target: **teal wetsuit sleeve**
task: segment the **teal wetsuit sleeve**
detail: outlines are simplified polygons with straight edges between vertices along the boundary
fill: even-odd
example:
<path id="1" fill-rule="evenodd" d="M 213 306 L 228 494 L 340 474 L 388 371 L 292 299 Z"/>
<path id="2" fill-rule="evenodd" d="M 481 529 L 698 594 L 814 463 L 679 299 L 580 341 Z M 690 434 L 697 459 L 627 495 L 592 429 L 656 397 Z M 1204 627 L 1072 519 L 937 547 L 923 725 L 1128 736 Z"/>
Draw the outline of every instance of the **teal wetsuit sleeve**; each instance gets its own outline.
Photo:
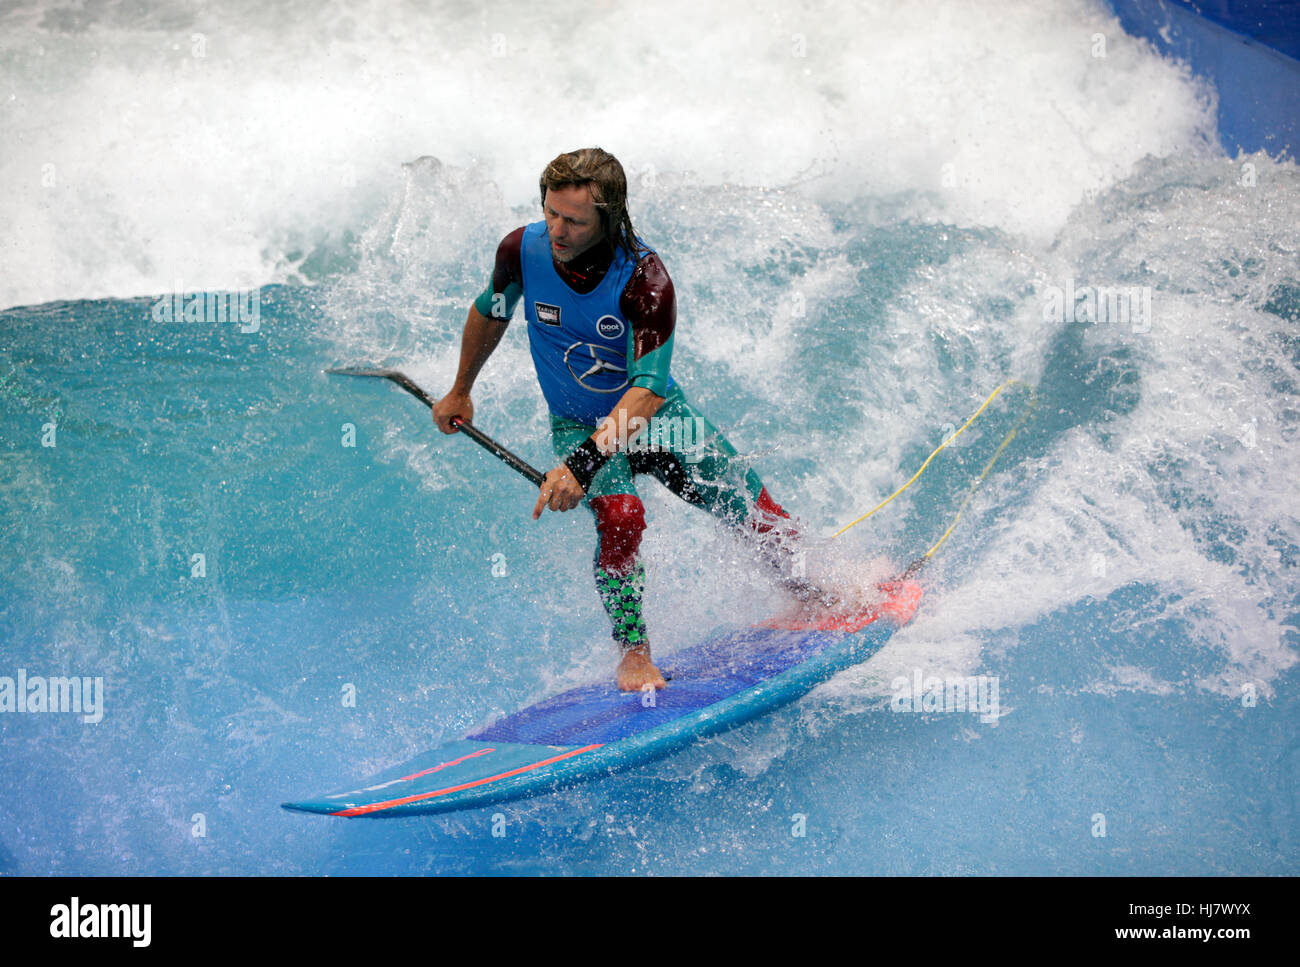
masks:
<path id="1" fill-rule="evenodd" d="M 667 341 L 645 355 L 636 359 L 631 368 L 630 385 L 644 388 L 661 397 L 667 396 L 672 345 L 672 336 Z"/>
<path id="2" fill-rule="evenodd" d="M 671 279 L 657 254 L 649 253 L 641 259 L 628 282 L 620 299 L 620 308 L 630 323 L 628 338 L 628 377 L 630 385 L 644 388 L 659 396 L 667 396 L 669 372 L 675 327 L 675 295 Z"/>
<path id="3" fill-rule="evenodd" d="M 512 317 L 515 309 L 523 294 L 522 284 L 515 282 L 509 283 L 503 291 L 497 292 L 492 282 L 474 301 L 474 307 L 483 316 L 508 322 Z"/>
<path id="4" fill-rule="evenodd" d="M 496 253 L 492 275 L 488 287 L 475 300 L 474 307 L 482 316 L 508 322 L 523 294 L 523 285 L 521 255 L 522 240 L 525 227 L 520 227 L 508 235 L 500 242 Z"/>

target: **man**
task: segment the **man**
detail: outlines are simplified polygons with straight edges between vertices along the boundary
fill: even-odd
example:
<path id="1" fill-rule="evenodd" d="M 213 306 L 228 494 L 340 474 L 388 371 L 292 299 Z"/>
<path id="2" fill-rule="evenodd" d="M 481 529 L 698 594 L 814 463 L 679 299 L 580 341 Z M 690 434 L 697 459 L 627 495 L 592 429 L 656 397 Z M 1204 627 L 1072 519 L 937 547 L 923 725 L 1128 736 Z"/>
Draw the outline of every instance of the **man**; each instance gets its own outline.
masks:
<path id="1" fill-rule="evenodd" d="M 665 680 L 653 661 L 641 608 L 645 572 L 638 555 L 645 514 L 633 482 L 634 474 L 650 473 L 686 502 L 703 507 L 730 527 L 759 541 L 765 559 L 795 591 L 805 588 L 787 568 L 797 534 L 784 510 L 771 499 L 755 472 L 745 468 L 728 442 L 692 407 L 668 372 L 676 318 L 673 284 L 659 256 L 635 236 L 626 207 L 626 177 L 617 159 L 597 147 L 558 155 L 539 178 L 543 220 L 512 231 L 498 246 L 491 282 L 469 310 L 455 384 L 433 410 L 433 418 L 443 433 L 453 433 L 452 418 L 473 421 L 472 386 L 481 368 L 499 342 L 519 300 L 523 298 L 533 361 L 550 410 L 553 448 L 561 462 L 545 476 L 533 513 L 535 521 L 545 508 L 563 513 L 585 502 L 594 515 L 598 537 L 594 566 L 597 589 L 624 654 L 616 672 L 619 689 L 664 688 Z M 691 452 L 681 432 L 664 440 L 651 433 L 648 451 L 627 428 L 642 428 L 654 420 L 706 430 Z"/>

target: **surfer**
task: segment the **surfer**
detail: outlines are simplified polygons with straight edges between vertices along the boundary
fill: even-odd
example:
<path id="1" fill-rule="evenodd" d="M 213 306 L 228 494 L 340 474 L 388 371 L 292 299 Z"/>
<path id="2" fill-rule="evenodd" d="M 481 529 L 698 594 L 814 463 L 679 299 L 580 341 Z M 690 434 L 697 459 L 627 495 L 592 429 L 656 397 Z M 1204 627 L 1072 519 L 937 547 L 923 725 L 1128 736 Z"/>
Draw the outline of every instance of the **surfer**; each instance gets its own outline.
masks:
<path id="1" fill-rule="evenodd" d="M 480 370 L 501 339 L 518 303 L 523 299 L 532 358 L 549 409 L 553 449 L 561 462 L 546 475 L 532 514 L 535 521 L 545 509 L 564 513 L 584 502 L 594 515 L 597 537 L 594 571 L 597 590 L 622 653 L 616 680 L 625 692 L 666 685 L 652 658 L 642 607 L 645 572 L 638 553 L 646 519 L 633 476 L 650 473 L 687 503 L 703 508 L 735 531 L 753 540 L 782 583 L 805 598 L 809 587 L 793 574 L 797 528 L 723 436 L 693 407 L 669 372 L 676 317 L 674 286 L 660 257 L 635 234 L 628 214 L 626 176 L 617 158 L 597 147 L 560 154 L 545 167 L 539 182 L 543 219 L 510 232 L 498 245 L 490 283 L 469 309 L 454 387 L 433 407 L 433 419 L 443 433 L 454 433 L 453 418 L 473 422 L 471 389 Z"/>

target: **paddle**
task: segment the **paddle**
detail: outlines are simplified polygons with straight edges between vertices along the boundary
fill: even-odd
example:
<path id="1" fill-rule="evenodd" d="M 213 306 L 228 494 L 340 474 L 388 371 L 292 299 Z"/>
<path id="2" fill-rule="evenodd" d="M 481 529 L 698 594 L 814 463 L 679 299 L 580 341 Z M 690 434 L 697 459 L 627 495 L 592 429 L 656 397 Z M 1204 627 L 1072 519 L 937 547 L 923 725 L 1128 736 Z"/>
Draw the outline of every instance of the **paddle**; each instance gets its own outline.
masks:
<path id="1" fill-rule="evenodd" d="M 451 422 L 454 427 L 536 485 L 540 487 L 546 476 L 469 423 L 454 417 Z M 425 390 L 400 371 L 383 369 L 349 368 L 333 368 L 324 370 L 328 374 L 384 378 L 395 383 L 431 409 L 437 403 Z"/>

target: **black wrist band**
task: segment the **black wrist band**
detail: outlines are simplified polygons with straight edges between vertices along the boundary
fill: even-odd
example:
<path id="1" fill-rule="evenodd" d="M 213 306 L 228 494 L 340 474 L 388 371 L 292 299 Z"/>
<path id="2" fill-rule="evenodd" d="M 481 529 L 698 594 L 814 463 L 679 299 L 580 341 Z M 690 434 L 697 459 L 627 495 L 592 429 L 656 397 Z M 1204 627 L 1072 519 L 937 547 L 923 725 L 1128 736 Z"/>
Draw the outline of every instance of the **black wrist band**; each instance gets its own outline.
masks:
<path id="1" fill-rule="evenodd" d="M 589 488 L 593 478 L 610 457 L 601 453 L 593 438 L 588 438 L 567 457 L 564 462 L 582 488 L 585 494 Z"/>

